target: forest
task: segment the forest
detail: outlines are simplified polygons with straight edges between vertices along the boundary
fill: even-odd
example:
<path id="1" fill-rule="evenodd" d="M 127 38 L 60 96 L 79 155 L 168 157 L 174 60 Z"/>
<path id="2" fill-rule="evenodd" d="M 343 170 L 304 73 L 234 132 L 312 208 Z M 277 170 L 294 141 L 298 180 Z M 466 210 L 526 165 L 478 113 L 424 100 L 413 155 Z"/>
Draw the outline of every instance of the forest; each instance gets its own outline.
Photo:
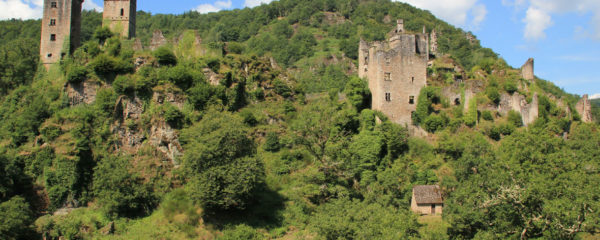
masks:
<path id="1" fill-rule="evenodd" d="M 575 107 L 580 96 L 568 93 L 544 79 L 525 80 L 496 53 L 465 37 L 470 34 L 410 5 L 386 0 L 281 0 L 257 7 L 203 14 L 191 11 L 180 15 L 137 13 L 137 38 L 147 47 L 155 30 L 161 30 L 170 43 L 155 49 L 134 50 L 134 40 L 123 39 L 101 26 L 103 14 L 93 11 L 82 12 L 82 46 L 47 69 L 39 61 L 40 20 L 0 20 L 0 223 L 0 239 L 599 239 L 600 234 L 600 101 L 593 100 L 594 123 L 583 122 Z M 358 41 L 384 40 L 399 18 L 404 19 L 408 32 L 438 31 L 439 55 L 427 70 L 428 82 L 419 95 L 412 124 L 426 132 L 426 136 L 411 136 L 408 127 L 390 122 L 383 113 L 370 109 L 371 95 L 366 80 L 357 76 Z M 409 210 L 413 186 L 439 184 L 445 202 L 442 216 L 421 216 Z M 527 125 L 518 111 L 499 112 L 502 97 L 517 94 L 530 103 L 537 98 L 539 117 Z M 459 101 L 446 97 L 444 88 L 458 88 Z M 465 91 L 477 85 L 472 102 L 465 103 Z"/>

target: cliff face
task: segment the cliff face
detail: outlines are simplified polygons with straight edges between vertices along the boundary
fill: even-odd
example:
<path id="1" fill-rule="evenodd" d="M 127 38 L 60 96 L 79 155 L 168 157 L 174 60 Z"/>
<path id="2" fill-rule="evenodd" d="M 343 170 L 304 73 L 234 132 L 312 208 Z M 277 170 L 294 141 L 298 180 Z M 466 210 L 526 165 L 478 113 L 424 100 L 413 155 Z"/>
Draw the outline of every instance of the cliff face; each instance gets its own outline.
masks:
<path id="1" fill-rule="evenodd" d="M 100 84 L 94 80 L 88 79 L 84 81 L 79 83 L 69 83 L 65 84 L 65 91 L 67 95 L 69 100 L 69 104 L 72 106 L 78 105 L 83 103 L 86 104 L 90 104 L 94 102 L 96 98 L 96 91 L 100 88 Z"/>

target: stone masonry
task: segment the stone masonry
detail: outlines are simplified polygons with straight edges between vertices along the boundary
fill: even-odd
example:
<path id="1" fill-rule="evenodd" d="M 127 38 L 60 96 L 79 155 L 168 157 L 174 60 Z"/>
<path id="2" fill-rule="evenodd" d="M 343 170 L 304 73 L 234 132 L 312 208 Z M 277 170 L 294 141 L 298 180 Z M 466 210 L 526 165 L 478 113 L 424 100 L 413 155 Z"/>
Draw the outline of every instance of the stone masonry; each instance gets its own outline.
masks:
<path id="1" fill-rule="evenodd" d="M 591 111 L 592 109 L 591 100 L 589 99 L 587 94 L 585 94 L 579 101 L 576 106 L 576 110 L 580 115 L 582 123 L 583 122 L 589 123 L 593 122 L 593 119 Z"/>
<path id="2" fill-rule="evenodd" d="M 372 109 L 381 111 L 389 117 L 392 122 L 405 125 L 410 125 L 412 121 L 412 114 L 416 109 L 417 101 L 420 91 L 426 84 L 426 72 L 429 51 L 427 34 L 410 34 L 405 32 L 404 27 L 403 20 L 397 20 L 397 27 L 390 34 L 388 41 L 377 41 L 368 43 L 361 39 L 359 45 L 359 77 L 367 79 L 372 96 Z"/>
<path id="3" fill-rule="evenodd" d="M 104 0 L 103 22 L 103 26 L 107 26 L 114 32 L 118 34 L 123 38 L 134 38 L 136 30 L 136 0 Z"/>
<path id="4" fill-rule="evenodd" d="M 528 81 L 534 80 L 534 60 L 533 58 L 529 58 L 526 62 L 521 68 L 522 76 L 525 80 L 530 80 Z"/>
<path id="5" fill-rule="evenodd" d="M 81 9 L 83 0 L 44 0 L 40 48 L 41 61 L 47 69 L 52 64 L 60 61 L 63 56 L 71 53 L 80 45 Z"/>

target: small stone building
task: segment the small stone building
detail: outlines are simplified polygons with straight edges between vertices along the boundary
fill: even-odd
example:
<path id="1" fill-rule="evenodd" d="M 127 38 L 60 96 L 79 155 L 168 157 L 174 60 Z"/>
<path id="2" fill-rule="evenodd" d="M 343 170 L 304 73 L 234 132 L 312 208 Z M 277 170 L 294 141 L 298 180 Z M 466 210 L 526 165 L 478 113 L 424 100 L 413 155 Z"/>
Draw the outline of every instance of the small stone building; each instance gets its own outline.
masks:
<path id="1" fill-rule="evenodd" d="M 411 202 L 411 209 L 413 212 L 425 215 L 441 215 L 443 210 L 443 201 L 440 189 L 438 185 L 420 185 L 413 187 L 413 190 Z"/>

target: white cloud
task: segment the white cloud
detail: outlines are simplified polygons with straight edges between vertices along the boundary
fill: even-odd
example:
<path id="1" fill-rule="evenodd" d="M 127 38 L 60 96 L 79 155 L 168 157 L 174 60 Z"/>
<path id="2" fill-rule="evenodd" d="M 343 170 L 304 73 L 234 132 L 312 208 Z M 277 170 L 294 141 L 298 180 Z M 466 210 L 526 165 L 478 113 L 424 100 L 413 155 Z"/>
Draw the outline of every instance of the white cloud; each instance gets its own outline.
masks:
<path id="1" fill-rule="evenodd" d="M 95 10 L 99 12 L 102 12 L 103 10 L 103 8 L 97 4 L 95 3 L 91 0 L 85 0 L 83 4 L 82 8 L 88 10 Z"/>
<path id="2" fill-rule="evenodd" d="M 589 95 L 589 99 L 600 99 L 600 93 L 595 93 L 597 94 L 594 94 L 590 96 Z"/>
<path id="3" fill-rule="evenodd" d="M 407 3 L 419 8 L 428 10 L 438 17 L 452 24 L 465 27 L 466 26 L 476 30 L 483 20 L 484 21 L 487 14 L 487 10 L 484 4 L 477 4 L 478 0 L 446 0 L 442 1 L 438 0 L 398 0 L 398 1 Z"/>
<path id="4" fill-rule="evenodd" d="M 553 25 L 552 16 L 559 14 L 577 13 L 581 15 L 591 13 L 592 17 L 591 24 L 593 34 L 588 35 L 591 37 L 600 40 L 600 1 L 596 0 L 528 0 L 529 5 L 528 6 L 525 18 L 523 20 L 525 27 L 524 37 L 529 40 L 538 40 L 545 37 L 545 31 Z M 512 3 L 516 6 L 517 4 L 522 5 L 526 5 L 526 0 L 515 0 L 514 2 L 510 2 L 510 0 L 503 0 L 503 3 Z M 575 26 L 575 33 L 582 33 L 580 26 Z"/>
<path id="5" fill-rule="evenodd" d="M 549 14 L 539 9 L 530 7 L 527 11 L 525 19 L 522 21 L 526 23 L 524 37 L 529 40 L 537 40 L 542 39 L 546 37 L 545 30 L 553 24 L 551 18 Z"/>
<path id="6" fill-rule="evenodd" d="M 24 0 L 26 1 L 18 0 L 0 0 L 0 8 L 3 11 L 0 11 L 0 19 L 10 19 L 14 18 L 19 19 L 26 19 L 41 18 L 42 14 L 42 5 L 40 5 L 40 1 L 43 5 L 43 1 L 35 0 L 36 1 L 30 0 Z"/>
<path id="7" fill-rule="evenodd" d="M 226 0 L 228 1 L 217 1 L 212 4 L 202 4 L 195 8 L 194 10 L 200 13 L 218 12 L 219 11 L 225 9 L 231 8 L 232 4 L 231 0 Z"/>
<path id="8" fill-rule="evenodd" d="M 245 0 L 244 5 L 246 7 L 252 8 L 253 7 L 260 6 L 262 4 L 267 4 L 273 1 L 274 0 Z"/>

